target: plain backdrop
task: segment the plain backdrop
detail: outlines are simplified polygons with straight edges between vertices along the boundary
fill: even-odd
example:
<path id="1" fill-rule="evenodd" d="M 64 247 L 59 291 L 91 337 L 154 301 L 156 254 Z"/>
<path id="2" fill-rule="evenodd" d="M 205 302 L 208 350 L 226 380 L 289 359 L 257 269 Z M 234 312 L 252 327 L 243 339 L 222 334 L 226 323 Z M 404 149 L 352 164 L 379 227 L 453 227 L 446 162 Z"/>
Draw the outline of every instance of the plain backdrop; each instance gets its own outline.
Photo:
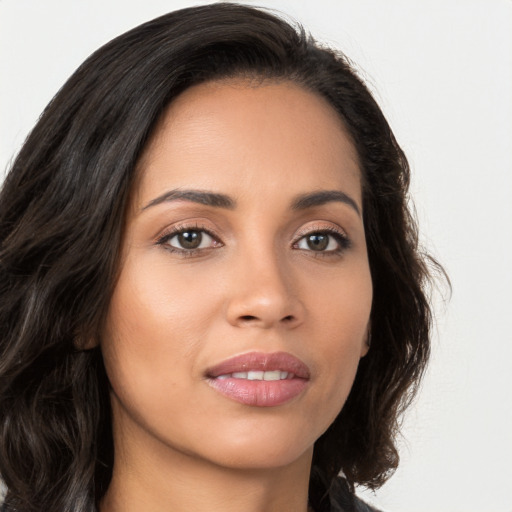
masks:
<path id="1" fill-rule="evenodd" d="M 343 50 L 358 66 L 388 118 L 399 141 L 409 157 L 413 173 L 412 194 L 422 230 L 422 242 L 445 265 L 454 287 L 450 302 L 440 294 L 436 298 L 437 328 L 433 344 L 433 359 L 418 399 L 404 421 L 400 469 L 377 494 L 361 491 L 366 498 L 392 512 L 512 512 L 512 56 L 512 0 L 279 0 L 246 2 L 278 9 L 303 23 L 316 38 Z M 97 47 L 129 28 L 171 10 L 204 2 L 169 0 L 0 0 L 0 172 L 4 171 L 46 104 L 77 66 Z"/>

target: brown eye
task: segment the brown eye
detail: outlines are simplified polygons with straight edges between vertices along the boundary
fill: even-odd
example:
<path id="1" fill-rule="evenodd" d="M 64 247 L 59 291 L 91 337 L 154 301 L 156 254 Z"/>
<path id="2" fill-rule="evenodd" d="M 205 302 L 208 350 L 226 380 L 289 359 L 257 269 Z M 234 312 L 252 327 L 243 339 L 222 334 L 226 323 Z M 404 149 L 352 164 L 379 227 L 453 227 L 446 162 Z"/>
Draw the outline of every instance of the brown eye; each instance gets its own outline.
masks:
<path id="1" fill-rule="evenodd" d="M 186 231 L 177 235 L 176 234 L 176 238 L 181 247 L 185 249 L 197 249 L 201 244 L 202 238 L 202 233 L 198 231 Z"/>
<path id="2" fill-rule="evenodd" d="M 329 235 L 320 233 L 314 234 L 309 235 L 305 238 L 308 248 L 314 251 L 324 251 L 328 247 L 329 243 Z"/>
<path id="3" fill-rule="evenodd" d="M 295 248 L 307 251 L 311 251 L 321 253 L 341 253 L 350 246 L 350 241 L 346 236 L 338 232 L 320 231 L 316 231 L 308 234 L 299 239 L 294 245 Z"/>
<path id="4" fill-rule="evenodd" d="M 203 230 L 199 229 L 185 229 L 185 230 L 166 236 L 159 243 L 170 246 L 170 248 L 185 252 L 215 247 L 220 245 L 222 245 L 209 234 Z"/>

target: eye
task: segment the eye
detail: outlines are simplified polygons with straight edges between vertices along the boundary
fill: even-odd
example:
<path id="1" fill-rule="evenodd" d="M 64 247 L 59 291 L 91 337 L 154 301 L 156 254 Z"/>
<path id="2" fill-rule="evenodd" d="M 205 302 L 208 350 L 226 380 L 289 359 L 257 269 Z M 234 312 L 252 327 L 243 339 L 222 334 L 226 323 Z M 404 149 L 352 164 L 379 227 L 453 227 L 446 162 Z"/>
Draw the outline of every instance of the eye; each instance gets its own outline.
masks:
<path id="1" fill-rule="evenodd" d="M 307 235 L 301 237 L 294 245 L 295 248 L 309 251 L 329 253 L 338 253 L 349 247 L 350 243 L 346 235 L 338 232 L 327 230 L 309 232 Z"/>
<path id="2" fill-rule="evenodd" d="M 166 246 L 169 249 L 179 252 L 193 252 L 199 250 L 206 249 L 223 245 L 204 229 L 196 228 L 181 228 L 163 236 L 163 237 L 158 240 L 158 244 Z"/>

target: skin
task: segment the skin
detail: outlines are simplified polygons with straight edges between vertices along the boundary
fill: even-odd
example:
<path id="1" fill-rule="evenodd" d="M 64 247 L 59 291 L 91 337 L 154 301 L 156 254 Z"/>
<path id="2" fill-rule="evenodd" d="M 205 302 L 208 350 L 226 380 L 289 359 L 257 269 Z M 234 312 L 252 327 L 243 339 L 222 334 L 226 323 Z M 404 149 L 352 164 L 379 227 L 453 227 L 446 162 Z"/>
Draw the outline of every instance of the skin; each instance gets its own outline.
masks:
<path id="1" fill-rule="evenodd" d="M 357 153 L 336 112 L 324 100 L 292 83 L 225 81 L 205 84 L 188 89 L 170 105 L 139 163 L 140 176 L 128 215 L 120 274 L 111 303 L 101 343 L 112 392 L 115 456 L 113 479 L 102 505 L 101 512 L 160 511 L 307 511 L 307 486 L 314 443 L 338 415 L 350 391 L 360 358 L 365 355 L 372 289 L 362 217 L 361 181 Z M 206 370 L 235 355 L 253 352 L 288 352 L 303 361 L 311 371 L 305 391 L 281 406 L 251 407 L 224 397 L 207 383 Z M 163 194 L 174 189 L 189 189 L 226 194 L 237 206 L 225 209 L 184 200 L 153 202 Z M 333 201 L 299 210 L 290 207 L 298 196 L 321 190 L 340 191 L 355 202 Z M 184 250 L 179 237 L 168 233 L 181 228 L 210 231 L 197 252 Z M 305 235 L 334 229 L 350 240 L 347 248 L 330 234 L 326 250 L 312 250 Z"/>

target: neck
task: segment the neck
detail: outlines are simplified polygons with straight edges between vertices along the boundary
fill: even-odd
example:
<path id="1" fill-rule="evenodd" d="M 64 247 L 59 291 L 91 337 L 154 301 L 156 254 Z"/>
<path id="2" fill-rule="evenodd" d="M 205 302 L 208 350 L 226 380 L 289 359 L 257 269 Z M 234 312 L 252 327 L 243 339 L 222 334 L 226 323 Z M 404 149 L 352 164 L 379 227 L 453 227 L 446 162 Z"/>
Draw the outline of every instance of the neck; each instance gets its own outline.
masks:
<path id="1" fill-rule="evenodd" d="M 307 512 L 308 490 L 312 448 L 292 463 L 281 467 L 259 468 L 219 466 L 211 462 L 169 447 L 164 447 L 156 441 L 123 444 L 123 435 L 115 435 L 115 457 L 112 481 L 100 507 L 101 512 L 182 512 L 209 512 L 213 510 L 255 512 Z"/>

